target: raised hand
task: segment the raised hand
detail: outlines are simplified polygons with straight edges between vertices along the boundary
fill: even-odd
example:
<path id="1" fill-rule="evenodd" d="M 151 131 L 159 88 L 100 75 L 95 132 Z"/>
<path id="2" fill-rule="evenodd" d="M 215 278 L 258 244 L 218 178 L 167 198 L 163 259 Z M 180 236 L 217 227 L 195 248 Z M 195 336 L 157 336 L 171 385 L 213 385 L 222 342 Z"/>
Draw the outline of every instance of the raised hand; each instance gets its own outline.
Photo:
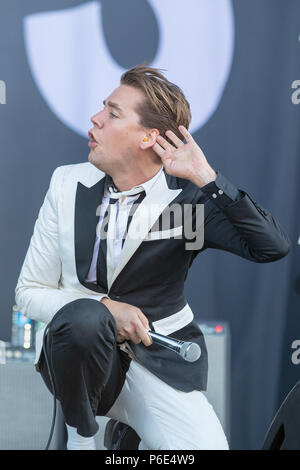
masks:
<path id="1" fill-rule="evenodd" d="M 151 147 L 161 159 L 167 173 L 171 175 L 187 179 L 201 187 L 216 179 L 216 173 L 208 163 L 206 158 L 202 151 L 191 135 L 185 127 L 181 125 L 177 127 L 186 140 L 186 143 L 182 142 L 171 130 L 167 130 L 165 134 L 173 143 L 175 145 L 172 145 L 160 135 L 156 137 L 156 143 Z"/>

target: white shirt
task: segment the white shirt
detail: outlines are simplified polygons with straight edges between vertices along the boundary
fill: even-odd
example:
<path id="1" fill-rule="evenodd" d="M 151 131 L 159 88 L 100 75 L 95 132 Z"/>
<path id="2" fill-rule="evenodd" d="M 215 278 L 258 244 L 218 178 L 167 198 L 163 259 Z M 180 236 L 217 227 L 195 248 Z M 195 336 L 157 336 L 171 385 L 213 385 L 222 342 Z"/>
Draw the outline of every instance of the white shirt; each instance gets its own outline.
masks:
<path id="1" fill-rule="evenodd" d="M 140 194 L 132 196 L 124 196 L 117 200 L 116 204 L 117 208 L 116 223 L 116 239 L 114 243 L 114 267 L 116 267 L 122 250 L 122 242 L 125 231 L 126 231 L 130 210 L 133 204 L 138 198 Z M 96 232 L 96 237 L 91 265 L 89 271 L 86 281 L 87 282 L 97 283 L 97 261 L 100 242 L 99 234 L 101 233 L 101 227 L 105 213 L 109 204 L 110 194 L 108 187 L 104 194 L 100 210 L 100 214 Z M 163 165 L 158 172 L 149 180 L 137 186 L 143 188 L 147 194 L 163 170 Z M 107 294 L 99 294 L 98 301 Z"/>

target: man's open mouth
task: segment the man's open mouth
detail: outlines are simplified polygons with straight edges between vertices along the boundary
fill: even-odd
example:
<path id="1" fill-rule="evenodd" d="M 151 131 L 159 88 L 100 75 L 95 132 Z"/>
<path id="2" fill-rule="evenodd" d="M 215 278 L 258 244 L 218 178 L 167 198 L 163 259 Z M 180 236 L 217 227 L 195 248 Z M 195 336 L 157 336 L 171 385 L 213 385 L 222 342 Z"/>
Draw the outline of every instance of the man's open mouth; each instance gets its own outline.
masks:
<path id="1" fill-rule="evenodd" d="M 90 130 L 88 133 L 88 135 L 90 140 L 89 140 L 88 144 L 90 147 L 94 147 L 94 146 L 98 145 L 98 143 L 95 139 L 93 134 Z"/>
<path id="2" fill-rule="evenodd" d="M 96 142 L 96 138 L 95 140 L 93 133 L 90 131 L 89 130 L 88 135 L 90 139 L 90 141 L 92 141 Z"/>

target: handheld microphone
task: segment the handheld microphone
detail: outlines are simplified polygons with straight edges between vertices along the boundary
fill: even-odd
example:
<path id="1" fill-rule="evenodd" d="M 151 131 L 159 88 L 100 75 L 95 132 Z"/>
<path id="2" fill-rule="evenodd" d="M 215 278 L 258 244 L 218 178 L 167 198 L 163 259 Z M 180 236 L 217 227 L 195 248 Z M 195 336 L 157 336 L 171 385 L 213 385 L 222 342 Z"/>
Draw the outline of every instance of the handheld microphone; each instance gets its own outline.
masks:
<path id="1" fill-rule="evenodd" d="M 159 334 L 148 329 L 147 332 L 154 342 L 173 351 L 177 353 L 185 360 L 189 362 L 194 362 L 200 358 L 201 354 L 201 349 L 198 344 L 190 342 L 186 342 L 173 338 Z"/>

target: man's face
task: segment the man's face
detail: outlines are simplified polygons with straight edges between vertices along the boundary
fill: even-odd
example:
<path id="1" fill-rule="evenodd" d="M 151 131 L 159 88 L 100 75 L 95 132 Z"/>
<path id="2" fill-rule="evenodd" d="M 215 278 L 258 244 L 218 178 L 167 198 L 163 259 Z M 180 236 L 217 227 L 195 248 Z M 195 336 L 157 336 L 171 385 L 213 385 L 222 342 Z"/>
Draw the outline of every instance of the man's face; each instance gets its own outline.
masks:
<path id="1" fill-rule="evenodd" d="M 134 110 L 137 104 L 142 102 L 144 98 L 142 91 L 126 85 L 121 85 L 112 92 L 104 101 L 104 108 L 90 119 L 94 126 L 89 132 L 90 140 L 88 144 L 91 150 L 88 157 L 89 161 L 101 170 L 109 174 L 112 172 L 120 171 L 124 168 L 128 168 L 134 164 L 138 155 L 139 147 L 140 143 L 145 135 L 145 131 L 139 125 L 139 116 Z"/>

